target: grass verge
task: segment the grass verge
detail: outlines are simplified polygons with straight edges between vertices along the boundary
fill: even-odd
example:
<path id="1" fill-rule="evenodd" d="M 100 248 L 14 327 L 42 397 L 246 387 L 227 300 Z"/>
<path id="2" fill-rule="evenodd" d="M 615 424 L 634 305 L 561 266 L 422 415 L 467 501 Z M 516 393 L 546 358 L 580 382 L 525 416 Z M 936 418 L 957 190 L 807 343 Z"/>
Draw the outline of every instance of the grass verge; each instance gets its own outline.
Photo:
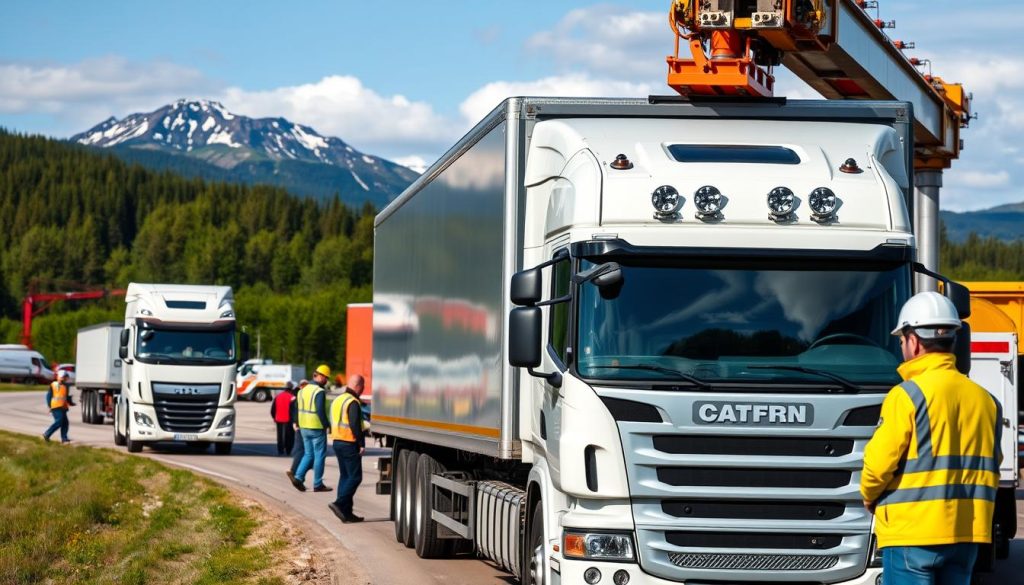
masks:
<path id="1" fill-rule="evenodd" d="M 45 391 L 48 387 L 45 385 L 21 384 L 7 383 L 0 383 L 0 392 L 12 392 L 35 391 Z"/>
<path id="2" fill-rule="evenodd" d="M 281 538 L 258 536 L 260 523 L 249 510 L 235 503 L 229 491 L 190 472 L 168 468 L 152 461 L 105 450 L 43 443 L 40 439 L 0 432 L 0 584 L 64 583 L 101 583 L 139 585 L 153 583 L 248 584 L 270 585 L 284 582 L 267 569 L 273 558 L 279 557 L 286 544 Z"/>

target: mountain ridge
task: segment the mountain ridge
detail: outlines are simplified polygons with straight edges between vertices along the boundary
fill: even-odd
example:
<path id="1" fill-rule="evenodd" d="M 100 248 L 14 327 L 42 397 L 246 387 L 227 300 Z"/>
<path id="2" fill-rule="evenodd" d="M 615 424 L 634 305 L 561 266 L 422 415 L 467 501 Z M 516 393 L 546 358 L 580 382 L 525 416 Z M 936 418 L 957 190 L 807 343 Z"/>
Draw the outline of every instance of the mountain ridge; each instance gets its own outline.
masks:
<path id="1" fill-rule="evenodd" d="M 71 137 L 70 141 L 88 146 L 107 149 L 122 158 L 160 170 L 170 169 L 188 175 L 245 183 L 267 183 L 284 187 L 297 194 L 323 199 L 339 194 L 344 201 L 355 204 L 369 201 L 382 208 L 420 175 L 414 171 L 386 159 L 358 151 L 340 138 L 323 136 L 311 127 L 294 123 L 282 117 L 254 118 L 232 113 L 217 101 L 180 99 L 151 112 L 130 114 L 121 119 L 112 116 L 89 129 Z M 142 156 L 139 151 L 158 152 L 171 157 L 183 157 L 202 163 L 183 165 L 166 156 Z"/>

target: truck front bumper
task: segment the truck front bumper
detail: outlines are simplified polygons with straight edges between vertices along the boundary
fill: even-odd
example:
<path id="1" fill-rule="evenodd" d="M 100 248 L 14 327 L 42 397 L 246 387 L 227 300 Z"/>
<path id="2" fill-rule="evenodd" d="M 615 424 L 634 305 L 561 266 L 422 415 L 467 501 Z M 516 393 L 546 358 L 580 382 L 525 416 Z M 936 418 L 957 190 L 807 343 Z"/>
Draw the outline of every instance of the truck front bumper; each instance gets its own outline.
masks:
<path id="1" fill-rule="evenodd" d="M 234 407 L 224 407 L 218 408 L 209 429 L 203 432 L 195 433 L 167 431 L 161 428 L 154 407 L 150 405 L 141 405 L 137 404 L 132 406 L 129 432 L 132 441 L 155 442 L 179 441 L 196 442 L 233 442 L 236 423 L 236 413 Z"/>
<path id="2" fill-rule="evenodd" d="M 684 582 L 673 581 L 650 575 L 642 571 L 636 562 L 607 562 L 572 559 L 566 559 L 560 555 L 548 557 L 551 578 L 550 582 L 556 585 L 560 583 L 573 584 L 587 583 L 583 576 L 588 569 L 594 568 L 601 572 L 600 578 L 596 581 L 596 585 L 612 585 L 613 577 L 617 571 L 625 571 L 629 576 L 628 585 L 679 585 Z M 855 579 L 839 582 L 832 585 L 882 585 L 882 570 L 878 568 L 868 568 L 865 573 Z M 736 576 L 735 581 L 730 581 L 729 585 L 753 585 L 761 583 L 767 584 L 773 582 L 763 579 L 751 578 L 750 574 Z M 721 580 L 717 575 L 715 580 Z"/>

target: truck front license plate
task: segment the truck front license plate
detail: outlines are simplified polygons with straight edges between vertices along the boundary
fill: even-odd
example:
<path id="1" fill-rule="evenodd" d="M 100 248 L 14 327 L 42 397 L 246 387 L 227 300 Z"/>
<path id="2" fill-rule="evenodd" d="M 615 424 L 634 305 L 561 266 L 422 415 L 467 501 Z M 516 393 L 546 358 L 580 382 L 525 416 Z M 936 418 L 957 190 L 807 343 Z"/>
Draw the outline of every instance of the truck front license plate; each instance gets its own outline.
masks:
<path id="1" fill-rule="evenodd" d="M 196 434 L 176 433 L 174 436 L 174 440 L 179 441 L 194 441 L 198 440 L 198 435 Z"/>

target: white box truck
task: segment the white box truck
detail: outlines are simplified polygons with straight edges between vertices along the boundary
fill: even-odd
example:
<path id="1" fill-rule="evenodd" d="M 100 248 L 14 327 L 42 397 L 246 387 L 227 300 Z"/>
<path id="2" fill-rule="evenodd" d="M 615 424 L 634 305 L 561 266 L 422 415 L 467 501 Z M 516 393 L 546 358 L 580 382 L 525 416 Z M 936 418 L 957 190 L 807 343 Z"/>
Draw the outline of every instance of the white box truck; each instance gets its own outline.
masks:
<path id="1" fill-rule="evenodd" d="M 76 386 L 80 393 L 82 422 L 88 424 L 103 424 L 108 417 L 113 418 L 114 405 L 121 390 L 123 362 L 119 355 L 120 339 L 124 324 L 116 322 L 98 324 L 81 329 L 77 332 L 75 365 L 76 373 Z"/>
<path id="2" fill-rule="evenodd" d="M 380 492 L 390 492 L 397 539 L 427 558 L 471 548 L 529 583 L 649 584 L 782 582 L 877 585 L 881 564 L 872 539 L 872 517 L 861 504 L 859 484 L 863 453 L 902 358 L 897 340 L 889 334 L 901 308 L 921 279 L 911 222 L 913 114 L 910 104 L 893 102 L 713 101 L 512 98 L 501 104 L 375 218 L 374 299 L 403 299 L 410 325 L 373 330 L 374 428 L 393 450 L 381 462 Z M 945 288 L 964 317 L 970 312 L 966 288 L 947 281 Z M 474 307 L 493 328 L 451 317 L 456 306 Z M 457 379 L 471 400 L 447 401 L 444 386 Z M 958 364 L 966 365 L 966 333 L 958 347 Z"/>
<path id="3" fill-rule="evenodd" d="M 161 441 L 182 441 L 201 447 L 213 444 L 217 454 L 230 454 L 235 432 L 235 375 L 238 361 L 244 361 L 248 343 L 245 334 L 240 335 L 241 352 L 236 345 L 236 321 L 231 287 L 131 283 L 127 289 L 125 320 L 119 341 L 119 355 L 122 360 L 122 385 L 114 410 L 114 436 L 116 445 L 126 445 L 130 452 L 139 452 L 145 444 Z"/>

